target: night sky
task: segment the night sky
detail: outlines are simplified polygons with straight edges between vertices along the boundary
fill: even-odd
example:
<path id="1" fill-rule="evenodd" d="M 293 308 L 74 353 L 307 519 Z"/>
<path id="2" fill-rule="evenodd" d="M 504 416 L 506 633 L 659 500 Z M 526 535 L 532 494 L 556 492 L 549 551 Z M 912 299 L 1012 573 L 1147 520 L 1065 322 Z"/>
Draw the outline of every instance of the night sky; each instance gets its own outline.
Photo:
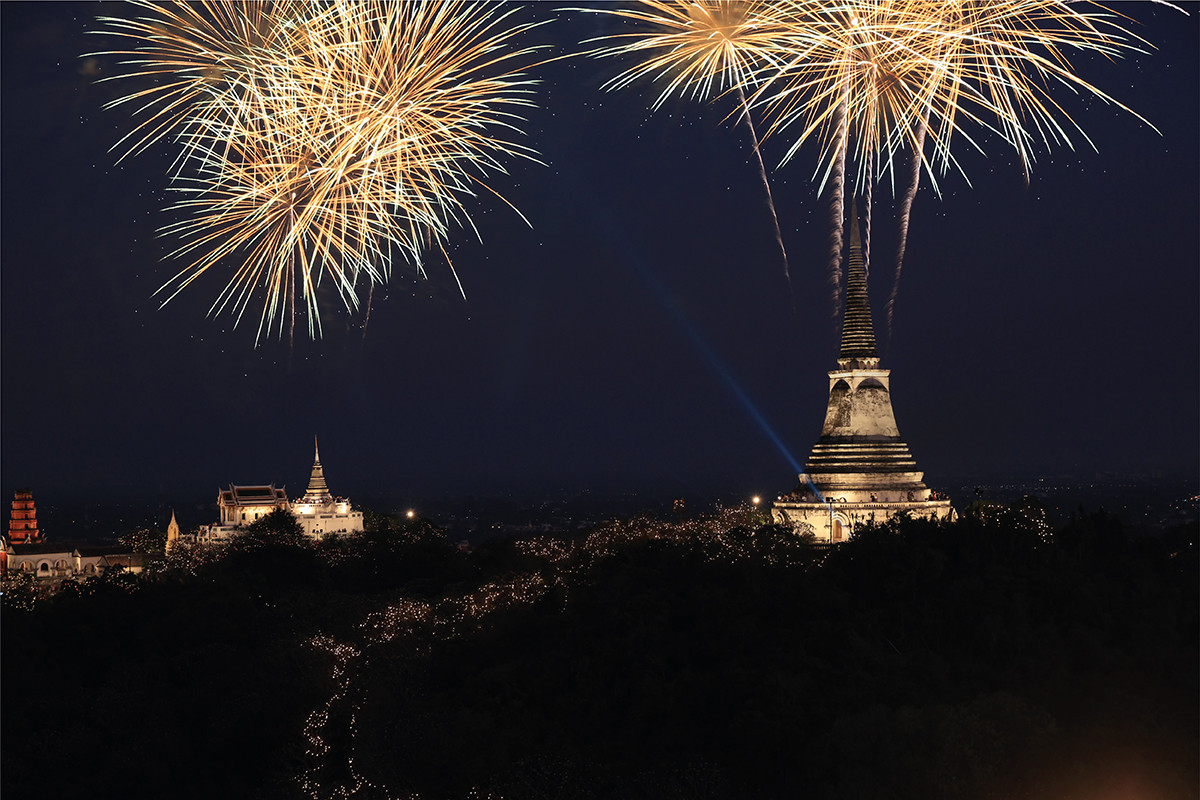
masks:
<path id="1" fill-rule="evenodd" d="M 488 182 L 523 212 L 532 228 L 499 201 L 483 196 L 470 207 L 483 242 L 461 231 L 449 251 L 468 296 L 464 302 L 445 263 L 431 260 L 426 281 L 401 268 L 385 293 L 377 291 L 368 327 L 327 305 L 324 340 L 254 344 L 255 325 L 205 315 L 225 278 L 212 274 L 161 311 L 152 293 L 174 272 L 155 229 L 168 221 L 167 146 L 118 167 L 109 149 L 131 125 L 126 111 L 100 109 L 116 90 L 93 82 L 112 62 L 87 62 L 97 4 L 2 3 L 3 104 L 0 352 L 2 356 L 2 489 L 32 487 L 38 500 L 208 498 L 224 483 L 277 482 L 296 495 L 305 489 L 316 434 L 330 487 L 338 495 L 412 498 L 509 492 L 530 498 L 584 490 L 716 497 L 787 492 L 820 431 L 839 330 L 826 285 L 827 205 L 812 180 L 816 153 L 807 150 L 770 178 L 793 278 L 790 298 L 746 128 L 725 121 L 730 105 L 680 102 L 651 113 L 649 89 L 600 92 L 618 62 L 578 58 L 538 70 L 544 83 L 524 137 L 548 166 L 516 160 Z M 1093 100 L 1067 104 L 1099 149 L 1040 151 L 1028 186 L 1011 152 L 987 139 L 987 157 L 958 150 L 971 182 L 949 175 L 940 200 L 924 185 L 915 205 L 892 338 L 882 324 L 897 236 L 893 204 L 887 198 L 874 209 L 872 300 L 899 428 L 934 488 L 1000 476 L 1131 474 L 1195 476 L 1200 442 L 1199 19 L 1147 3 L 1118 4 L 1158 51 L 1114 62 L 1080 57 L 1078 73 L 1145 116 L 1161 135 L 1130 114 Z M 560 17 L 541 34 L 563 51 L 615 24 L 542 4 L 523 13 Z M 783 153 L 781 140 L 762 148 L 769 168 Z"/>

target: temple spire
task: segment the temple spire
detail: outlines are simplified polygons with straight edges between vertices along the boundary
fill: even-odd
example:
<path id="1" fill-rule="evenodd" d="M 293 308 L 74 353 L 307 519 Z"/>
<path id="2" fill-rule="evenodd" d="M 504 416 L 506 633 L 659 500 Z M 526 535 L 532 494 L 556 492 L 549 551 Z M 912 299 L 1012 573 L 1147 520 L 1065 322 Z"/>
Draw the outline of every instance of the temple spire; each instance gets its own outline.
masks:
<path id="1" fill-rule="evenodd" d="M 164 552 L 169 554 L 178 543 L 180 537 L 181 531 L 176 519 L 174 510 L 172 508 L 172 515 L 167 528 L 166 537 L 164 545 Z"/>
<path id="2" fill-rule="evenodd" d="M 841 346 L 838 361 L 843 368 L 848 367 L 854 361 L 863 362 L 871 358 L 877 365 L 878 357 L 868 296 L 866 271 L 863 259 L 856 198 L 852 203 L 849 262 L 846 301 L 843 323 Z"/>
<path id="3" fill-rule="evenodd" d="M 319 449 L 316 435 L 314 438 L 314 462 L 308 487 L 302 502 L 311 503 L 328 503 L 332 498 L 326 483 L 319 457 Z"/>

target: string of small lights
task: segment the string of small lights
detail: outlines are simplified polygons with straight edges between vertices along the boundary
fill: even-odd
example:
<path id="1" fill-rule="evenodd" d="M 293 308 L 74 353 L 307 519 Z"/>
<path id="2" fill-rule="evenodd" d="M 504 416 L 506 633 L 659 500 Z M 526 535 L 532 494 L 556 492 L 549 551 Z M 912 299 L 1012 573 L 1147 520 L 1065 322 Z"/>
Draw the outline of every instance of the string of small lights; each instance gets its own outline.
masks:
<path id="1" fill-rule="evenodd" d="M 302 792 L 315 800 L 364 796 L 417 800 L 420 794 L 402 793 L 369 778 L 357 757 L 360 715 L 367 701 L 364 674 L 370 670 L 372 653 L 383 645 L 406 644 L 408 656 L 416 661 L 430 654 L 436 644 L 467 636 L 484 628 L 493 616 L 520 606 L 530 606 L 553 595 L 565 610 L 573 586 L 584 585 L 598 566 L 625 548 L 652 541 L 699 552 L 705 562 L 737 562 L 755 559 L 778 568 L 812 568 L 824 562 L 828 551 L 816 550 L 799 539 L 763 522 L 753 507 L 719 507 L 714 513 L 693 518 L 665 520 L 643 517 L 608 522 L 582 538 L 566 539 L 548 535 L 517 540 L 513 544 L 520 552 L 541 562 L 536 569 L 489 581 L 464 594 L 434 602 L 406 597 L 391 601 L 386 608 L 369 613 L 355 629 L 362 640 L 352 644 L 328 635 L 315 636 L 309 645 L 332 656 L 332 692 L 322 705 L 308 716 L 304 730 L 309 766 L 297 779 Z M 499 796 L 473 789 L 469 797 L 492 800 Z M 330 739 L 344 731 L 344 745 L 335 749 Z"/>

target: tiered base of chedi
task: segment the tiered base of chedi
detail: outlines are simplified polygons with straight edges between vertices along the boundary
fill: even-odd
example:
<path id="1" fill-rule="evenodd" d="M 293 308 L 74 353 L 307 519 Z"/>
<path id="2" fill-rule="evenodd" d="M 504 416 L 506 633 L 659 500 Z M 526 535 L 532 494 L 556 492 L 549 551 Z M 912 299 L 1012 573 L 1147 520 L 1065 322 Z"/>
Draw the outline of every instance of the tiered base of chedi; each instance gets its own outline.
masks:
<path id="1" fill-rule="evenodd" d="M 774 521 L 826 542 L 842 542 L 864 524 L 884 522 L 901 512 L 920 518 L 953 520 L 956 515 L 948 499 L 930 490 L 923 482 L 923 475 L 898 432 L 890 397 L 890 370 L 879 369 L 856 213 L 852 221 L 846 304 L 838 369 L 829 372 L 829 400 L 824 426 L 795 491 L 776 500 L 771 511 Z"/>

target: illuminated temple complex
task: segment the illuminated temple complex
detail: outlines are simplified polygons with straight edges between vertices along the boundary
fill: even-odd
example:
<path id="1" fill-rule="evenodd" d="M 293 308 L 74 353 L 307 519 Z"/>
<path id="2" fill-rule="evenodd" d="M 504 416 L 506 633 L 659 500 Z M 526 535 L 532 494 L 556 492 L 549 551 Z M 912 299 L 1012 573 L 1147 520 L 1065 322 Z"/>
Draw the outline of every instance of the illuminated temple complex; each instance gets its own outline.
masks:
<path id="1" fill-rule="evenodd" d="M 935 494 L 923 482 L 923 475 L 897 429 L 890 397 L 890 370 L 880 369 L 871 315 L 856 211 L 852 218 L 846 302 L 837 370 L 829 372 L 829 399 L 823 427 L 795 491 L 776 500 L 772 513 L 774 521 L 815 536 L 818 541 L 837 542 L 846 539 L 863 524 L 886 521 L 899 512 L 930 519 L 954 519 L 955 513 L 948 499 Z"/>
<path id="2" fill-rule="evenodd" d="M 291 509 L 308 535 L 318 537 L 333 533 L 351 533 L 363 531 L 363 516 L 361 511 L 352 511 L 349 500 L 342 498 L 335 498 L 328 489 L 319 457 L 319 450 L 314 438 L 314 462 L 307 491 L 301 499 L 291 504 Z"/>
<path id="3" fill-rule="evenodd" d="M 137 574 L 144 569 L 147 557 L 145 553 L 134 553 L 124 545 L 96 545 L 84 540 L 64 540 L 48 541 L 38 525 L 36 507 L 30 490 L 15 491 L 6 535 L 0 536 L 0 581 L 14 580 L 23 577 L 30 579 L 40 587 L 55 587 L 66 579 L 81 580 L 99 575 L 116 566 Z"/>
<path id="4" fill-rule="evenodd" d="M 328 489 L 319 457 L 319 450 L 314 439 L 314 462 L 307 491 L 302 498 L 293 502 L 288 501 L 285 488 L 277 487 L 273 484 L 253 485 L 231 485 L 226 489 L 219 490 L 217 500 L 220 516 L 220 522 L 199 528 L 197 540 L 202 543 L 217 543 L 225 541 L 245 527 L 279 509 L 289 509 L 296 517 L 306 535 L 317 538 L 330 534 L 347 534 L 363 531 L 363 516 L 361 511 L 353 511 L 349 499 L 334 497 Z"/>

